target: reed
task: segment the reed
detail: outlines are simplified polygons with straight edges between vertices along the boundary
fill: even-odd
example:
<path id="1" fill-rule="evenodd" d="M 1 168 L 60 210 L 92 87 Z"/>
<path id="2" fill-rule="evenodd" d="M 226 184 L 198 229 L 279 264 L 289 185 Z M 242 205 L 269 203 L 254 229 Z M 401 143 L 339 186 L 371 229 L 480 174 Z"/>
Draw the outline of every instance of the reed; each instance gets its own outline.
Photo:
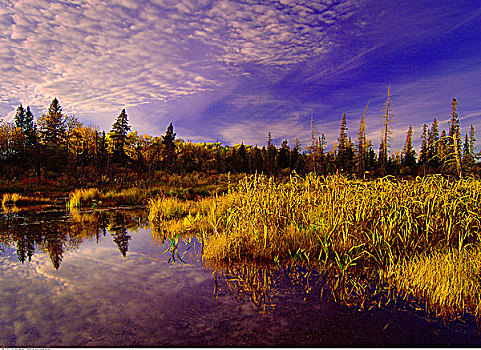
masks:
<path id="1" fill-rule="evenodd" d="M 407 295 L 425 299 L 428 304 L 446 314 L 459 310 L 470 310 L 478 315 L 481 302 L 481 294 L 477 286 L 479 271 L 474 267 L 479 266 L 481 219 L 481 182 L 472 178 L 450 181 L 436 174 L 408 181 L 387 177 L 371 181 L 350 180 L 342 176 L 319 177 L 311 174 L 305 177 L 294 175 L 285 183 L 277 183 L 271 178 L 256 175 L 245 178 L 223 195 L 204 199 L 200 210 L 199 203 L 161 200 L 161 221 L 152 221 L 154 227 L 171 219 L 196 215 L 196 219 L 189 221 L 188 231 L 202 233 L 204 240 L 203 259 L 207 262 L 222 263 L 255 261 L 260 263 L 273 262 L 307 263 L 331 274 L 336 280 L 334 290 L 344 283 L 347 287 L 344 298 L 354 293 L 361 297 L 368 294 L 364 283 L 387 284 L 386 291 L 396 290 Z M 176 226 L 171 226 L 170 236 L 175 233 Z"/>
<path id="2" fill-rule="evenodd" d="M 468 312 L 479 316 L 481 309 L 481 287 L 480 283 L 481 273 L 481 247 L 473 247 L 461 251 L 453 250 L 436 251 L 428 254 L 422 254 L 411 259 L 404 259 L 401 264 L 392 265 L 387 269 L 385 279 L 406 298 L 414 298 L 423 302 L 426 301 L 430 311 L 436 315 L 456 315 L 462 312 Z"/>
<path id="3" fill-rule="evenodd" d="M 9 194 L 10 193 L 5 193 L 2 198 L 2 206 L 3 206 L 7 204 L 15 204 L 19 201 L 21 197 L 19 194 L 15 193 Z"/>
<path id="4" fill-rule="evenodd" d="M 467 247 L 478 242 L 478 234 L 481 228 L 481 182 L 471 179 L 449 181 L 439 176 L 431 176 L 410 181 L 399 181 L 388 177 L 372 181 L 349 180 L 341 176 L 319 177 L 310 175 L 305 178 L 293 176 L 284 185 L 262 176 L 252 176 L 241 181 L 238 186 L 224 196 L 213 198 L 209 215 L 209 222 L 213 228 L 205 252 L 206 259 L 235 260 L 249 259 L 260 260 L 290 259 L 301 258 L 336 265 L 344 272 L 362 262 L 364 266 L 387 266 L 395 263 L 407 256 L 441 248 L 449 248 L 461 251 Z"/>
<path id="5" fill-rule="evenodd" d="M 171 197 L 159 196 L 150 200 L 148 206 L 149 214 L 148 219 L 151 224 L 154 235 L 161 235 L 162 240 L 167 237 L 171 238 L 179 234 L 184 234 L 188 232 L 195 233 L 201 233 L 207 231 L 208 225 L 206 215 L 210 201 L 205 199 L 197 201 L 186 201 Z"/>
<path id="6" fill-rule="evenodd" d="M 77 189 L 73 192 L 71 192 L 69 196 L 69 200 L 67 203 L 67 207 L 70 211 L 74 211 L 81 208 L 84 205 L 88 203 L 89 206 L 92 206 L 92 201 L 96 201 L 100 199 L 101 193 L 97 188 L 92 188 L 88 189 Z"/>
<path id="7" fill-rule="evenodd" d="M 38 196 L 27 196 L 16 193 L 5 193 L 2 198 L 2 206 L 11 205 L 22 206 L 40 204 L 47 204 L 52 203 L 52 200 L 50 199 Z"/>

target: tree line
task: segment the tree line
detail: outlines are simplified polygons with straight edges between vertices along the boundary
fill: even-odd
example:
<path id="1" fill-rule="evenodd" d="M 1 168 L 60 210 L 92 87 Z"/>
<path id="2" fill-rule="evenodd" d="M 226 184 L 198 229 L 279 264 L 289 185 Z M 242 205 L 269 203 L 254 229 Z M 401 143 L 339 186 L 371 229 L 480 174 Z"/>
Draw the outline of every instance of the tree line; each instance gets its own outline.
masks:
<path id="1" fill-rule="evenodd" d="M 421 136 L 421 146 L 418 156 L 413 147 L 413 126 L 409 125 L 403 149 L 394 153 L 390 151 L 392 113 L 390 105 L 390 89 L 388 94 L 384 112 L 379 151 L 375 153 L 372 141 L 366 135 L 365 117 L 369 102 L 366 106 L 361 117 L 356 139 L 352 140 L 347 134 L 348 127 L 345 112 L 341 119 L 339 136 L 331 150 L 326 150 L 326 136 L 317 134 L 311 118 L 311 143 L 304 148 L 297 137 L 292 147 L 286 138 L 278 148 L 274 143 L 270 131 L 267 136 L 266 144 L 261 147 L 241 144 L 230 146 L 219 143 L 194 143 L 177 138 L 171 122 L 162 136 L 141 135 L 130 127 L 127 112 L 123 108 L 108 132 L 102 131 L 97 127 L 81 123 L 76 117 L 64 114 L 58 100 L 54 98 L 45 114 L 35 118 L 29 107 L 18 106 L 13 122 L 0 121 L 0 167 L 2 176 L 7 179 L 28 179 L 35 181 L 54 179 L 77 185 L 115 181 L 154 180 L 159 173 L 178 173 L 201 172 L 212 174 L 231 172 L 244 173 L 262 172 L 273 176 L 286 175 L 294 171 L 300 174 L 312 172 L 322 175 L 337 173 L 371 178 L 388 175 L 405 178 L 436 173 L 458 177 L 480 175 L 480 168 L 476 161 L 480 156 L 475 150 L 475 130 L 473 124 L 463 140 L 461 135 L 457 100 L 453 98 L 451 104 L 451 118 L 448 131 L 439 131 L 439 123 L 435 117 L 431 126 L 424 124 Z"/>

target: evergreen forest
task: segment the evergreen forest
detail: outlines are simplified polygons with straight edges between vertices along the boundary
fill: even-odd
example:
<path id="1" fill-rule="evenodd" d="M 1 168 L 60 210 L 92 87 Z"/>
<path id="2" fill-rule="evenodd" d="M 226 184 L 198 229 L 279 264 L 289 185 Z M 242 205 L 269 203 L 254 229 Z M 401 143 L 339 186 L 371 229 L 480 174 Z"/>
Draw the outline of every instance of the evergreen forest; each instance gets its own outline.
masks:
<path id="1" fill-rule="evenodd" d="M 469 176 L 479 177 L 481 169 L 476 161 L 480 156 L 475 147 L 475 129 L 471 124 L 469 133 L 461 136 L 457 100 L 452 98 L 449 130 L 440 131 L 437 118 L 430 125 L 424 124 L 421 135 L 413 135 L 413 126 L 409 125 L 403 149 L 395 151 L 390 148 L 392 120 L 389 90 L 385 107 L 383 128 L 380 132 L 379 152 L 375 152 L 373 143 L 379 141 L 369 139 L 366 135 L 366 107 L 360 120 L 356 139 L 347 136 L 347 123 L 345 113 L 341 118 L 338 138 L 331 149 L 326 149 L 327 139 L 315 130 L 311 119 L 312 136 L 309 145 L 301 145 L 298 137 L 294 141 L 285 139 L 279 147 L 274 144 L 271 133 L 266 136 L 266 145 L 246 145 L 242 143 L 230 146 L 219 143 L 197 143 L 185 141 L 176 136 L 172 122 L 168 125 L 165 134 L 161 136 L 141 135 L 130 127 L 126 110 L 122 109 L 109 131 L 102 131 L 98 127 L 84 124 L 74 116 L 63 113 L 60 102 L 54 97 L 46 113 L 36 118 L 29 107 L 18 106 L 13 122 L 0 121 L 0 168 L 4 185 L 19 182 L 26 184 L 32 183 L 55 184 L 70 188 L 115 183 L 121 186 L 134 183 L 155 183 L 160 174 L 185 174 L 194 172 L 212 175 L 226 173 L 263 173 L 268 176 L 285 177 L 294 171 L 301 176 L 312 172 L 318 175 L 341 174 L 351 177 L 372 179 L 388 175 L 406 179 L 432 174 L 441 174 L 458 178 Z M 413 147 L 414 137 L 421 137 L 421 146 L 418 153 Z"/>

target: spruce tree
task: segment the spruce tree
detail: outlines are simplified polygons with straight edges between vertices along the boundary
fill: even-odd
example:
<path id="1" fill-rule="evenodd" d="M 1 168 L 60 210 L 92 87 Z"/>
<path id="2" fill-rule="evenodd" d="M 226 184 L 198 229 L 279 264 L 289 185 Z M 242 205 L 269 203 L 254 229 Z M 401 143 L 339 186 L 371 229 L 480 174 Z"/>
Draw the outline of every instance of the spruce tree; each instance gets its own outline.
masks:
<path id="1" fill-rule="evenodd" d="M 299 166 L 300 154 L 302 151 L 302 146 L 298 137 L 296 137 L 294 146 L 291 151 L 290 158 L 290 166 L 292 170 L 297 170 Z"/>
<path id="2" fill-rule="evenodd" d="M 418 159 L 419 165 L 423 165 L 423 175 L 426 175 L 426 169 L 428 157 L 428 147 L 427 124 L 424 124 L 422 133 L 421 138 L 422 143 L 421 144 L 421 148 L 419 156 L 419 161 Z"/>
<path id="3" fill-rule="evenodd" d="M 58 100 L 54 98 L 51 103 L 47 113 L 41 117 L 39 121 L 42 140 L 44 143 L 50 146 L 57 147 L 63 144 L 65 136 L 66 125 L 65 124 L 65 118 L 62 112 L 62 108 L 60 105 Z"/>
<path id="4" fill-rule="evenodd" d="M 442 172 L 444 172 L 445 167 L 448 157 L 449 154 L 448 137 L 445 130 L 442 130 L 439 140 L 438 144 L 437 155 L 438 160 L 439 160 Z"/>
<path id="5" fill-rule="evenodd" d="M 14 119 L 15 125 L 18 128 L 20 128 L 25 138 L 25 145 L 29 146 L 33 146 L 37 141 L 37 132 L 33 114 L 32 113 L 29 106 L 25 109 L 24 109 L 21 103 L 16 111 Z"/>
<path id="6" fill-rule="evenodd" d="M 462 161 L 463 169 L 468 173 L 473 173 L 475 165 L 475 130 L 473 125 L 471 124 L 470 130 L 469 134 L 465 134 L 465 141 L 463 147 L 463 157 Z"/>
<path id="7" fill-rule="evenodd" d="M 402 155 L 402 164 L 406 169 L 406 170 L 410 175 L 414 170 L 414 168 L 416 164 L 415 152 L 412 143 L 412 125 L 411 123 L 407 132 L 406 140 Z"/>
<path id="8" fill-rule="evenodd" d="M 358 174 L 364 173 L 366 165 L 367 150 L 366 137 L 365 129 L 366 125 L 365 120 L 366 113 L 370 100 L 368 101 L 361 117 L 360 126 L 358 134 L 357 151 L 357 170 Z"/>
<path id="9" fill-rule="evenodd" d="M 279 152 L 279 158 L 278 156 L 279 162 L 279 166 L 281 169 L 285 169 L 289 167 L 290 165 L 290 150 L 289 148 L 287 139 L 286 139 L 281 143 L 281 148 Z"/>
<path id="10" fill-rule="evenodd" d="M 244 142 L 242 142 L 239 148 L 238 155 L 238 162 L 237 171 L 241 173 L 247 172 L 247 166 L 248 162 L 247 159 L 247 155 L 245 147 L 243 143 Z"/>
<path id="11" fill-rule="evenodd" d="M 460 126 L 459 117 L 457 111 L 457 101 L 455 97 L 453 97 L 452 102 L 452 111 L 451 116 L 448 143 L 450 156 L 449 154 L 448 167 L 456 169 L 458 177 L 462 178 L 461 155 L 461 145 Z"/>
<path id="12" fill-rule="evenodd" d="M 121 112 L 114 123 L 110 132 L 111 138 L 113 142 L 113 157 L 114 161 L 119 162 L 123 161 L 126 158 L 125 149 L 126 140 L 128 131 L 131 129 L 128 122 L 128 117 L 124 108 Z"/>
<path id="13" fill-rule="evenodd" d="M 22 105 L 23 104 L 20 104 L 16 111 L 15 117 L 14 118 L 15 126 L 23 131 L 25 123 L 25 114 L 26 112 Z"/>
<path id="14" fill-rule="evenodd" d="M 267 168 L 268 176 L 272 175 L 274 173 L 275 169 L 275 161 L 278 149 L 276 147 L 273 143 L 271 132 L 269 130 L 268 134 L 267 139 L 268 146 L 267 144 Z"/>
<path id="15" fill-rule="evenodd" d="M 34 116 L 32 112 L 31 111 L 29 106 L 27 106 L 27 108 L 25 112 L 24 127 L 23 132 L 26 138 L 26 142 L 28 146 L 32 146 L 36 144 L 38 142 L 37 135 L 37 130 L 36 125 L 34 121 Z"/>
<path id="16" fill-rule="evenodd" d="M 165 147 L 163 149 L 163 155 L 162 155 L 164 166 L 166 166 L 171 171 L 175 160 L 175 145 L 174 141 L 175 139 L 176 133 L 173 132 L 173 126 L 171 121 L 167 128 L 166 132 L 164 136 L 162 136 L 162 143 Z"/>
<path id="17" fill-rule="evenodd" d="M 346 171 L 349 166 L 348 161 L 349 163 L 348 154 L 348 140 L 346 131 L 348 130 L 347 125 L 346 119 L 346 115 L 344 112 L 343 114 L 340 127 L 340 135 L 338 139 L 337 165 L 337 169 L 341 171 Z"/>
<path id="18" fill-rule="evenodd" d="M 439 133 L 438 122 L 435 116 L 432 126 L 428 132 L 427 145 L 427 162 L 429 166 L 430 172 L 437 172 L 439 167 L 440 161 L 438 156 L 439 140 Z"/>

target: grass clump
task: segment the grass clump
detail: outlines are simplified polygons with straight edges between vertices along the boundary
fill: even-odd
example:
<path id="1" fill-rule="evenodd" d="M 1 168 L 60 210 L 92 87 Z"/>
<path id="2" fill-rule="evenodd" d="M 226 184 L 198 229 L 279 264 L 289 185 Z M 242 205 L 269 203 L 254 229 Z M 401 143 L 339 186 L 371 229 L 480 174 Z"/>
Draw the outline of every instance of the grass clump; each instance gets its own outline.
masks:
<path id="1" fill-rule="evenodd" d="M 210 201 L 205 199 L 197 201 L 186 201 L 173 197 L 160 196 L 150 200 L 148 205 L 149 213 L 148 219 L 152 226 L 154 234 L 160 234 L 165 237 L 173 237 L 179 233 L 192 232 L 205 232 L 208 224 L 207 219 L 205 215 Z"/>
<path id="2" fill-rule="evenodd" d="M 479 315 L 481 306 L 481 247 L 472 247 L 461 251 L 453 250 L 437 251 L 427 254 L 423 254 L 410 259 L 404 259 L 402 263 L 390 266 L 386 272 L 386 278 L 397 290 L 401 291 L 405 298 L 415 298 L 422 301 L 427 301 L 430 309 L 436 316 L 448 314 L 452 315 L 459 314 L 460 310 Z"/>
<path id="3" fill-rule="evenodd" d="M 15 204 L 20 201 L 21 197 L 18 193 L 14 193 L 10 194 L 9 193 L 5 193 L 2 198 L 2 206 L 6 205 L 7 204 Z"/>
<path id="4" fill-rule="evenodd" d="M 53 201 L 50 199 L 38 196 L 27 196 L 16 193 L 5 193 L 2 198 L 2 206 L 5 210 L 5 207 L 9 205 L 20 206 L 26 206 L 40 204 L 49 204 Z"/>
<path id="5" fill-rule="evenodd" d="M 311 174 L 305 178 L 294 176 L 287 183 L 279 184 L 263 176 L 247 177 L 226 195 L 212 200 L 209 220 L 213 228 L 205 253 L 207 259 L 230 260 L 252 259 L 257 260 L 294 259 L 303 258 L 337 266 L 345 272 L 362 262 L 364 266 L 384 267 L 397 262 L 405 257 L 440 248 L 451 248 L 460 251 L 477 242 L 481 226 L 481 182 L 474 180 L 449 181 L 439 176 L 431 176 L 410 181 L 399 181 L 389 178 L 385 178 L 372 181 L 350 180 L 341 176 L 320 177 Z"/>
<path id="6" fill-rule="evenodd" d="M 203 258 L 209 262 L 255 261 L 262 262 L 307 262 L 317 266 L 323 271 L 331 271 L 336 280 L 352 284 L 361 276 L 373 276 L 374 283 L 387 284 L 386 290 L 392 290 L 424 300 L 440 313 L 448 314 L 461 310 L 470 310 L 478 315 L 481 306 L 481 295 L 479 287 L 479 260 L 481 224 L 481 182 L 473 179 L 450 181 L 440 176 L 429 176 L 408 181 L 388 177 L 371 181 L 351 180 L 341 176 L 319 177 L 311 174 L 306 177 L 293 176 L 285 183 L 281 184 L 263 176 L 247 177 L 225 195 L 211 198 L 203 214 L 207 224 Z M 357 282 L 352 287 L 358 291 L 364 289 Z"/>
<path id="7" fill-rule="evenodd" d="M 163 232 L 172 235 L 188 231 L 201 233 L 204 239 L 203 258 L 208 264 L 223 264 L 231 262 L 273 262 L 308 263 L 335 276 L 337 286 L 347 282 L 359 294 L 365 289 L 360 281 L 372 279 L 377 285 L 387 284 L 385 291 L 397 291 L 402 294 L 424 300 L 441 313 L 449 314 L 461 310 L 469 310 L 478 315 L 481 307 L 481 292 L 479 285 L 481 214 L 481 182 L 473 179 L 450 180 L 434 175 L 407 181 L 388 177 L 370 181 L 350 180 L 342 176 L 319 177 L 312 174 L 305 177 L 294 175 L 285 183 L 276 183 L 273 179 L 258 175 L 246 177 L 224 194 L 208 198 L 198 202 L 188 202 L 170 198 L 160 198 L 150 202 L 150 220 L 154 227 L 162 227 Z"/>
<path id="8" fill-rule="evenodd" d="M 96 188 L 91 188 L 89 189 L 77 189 L 73 192 L 71 192 L 69 196 L 69 200 L 67 204 L 67 208 L 71 211 L 74 211 L 81 208 L 83 206 L 88 205 L 90 208 L 94 202 L 99 200 L 101 196 L 100 191 Z"/>

